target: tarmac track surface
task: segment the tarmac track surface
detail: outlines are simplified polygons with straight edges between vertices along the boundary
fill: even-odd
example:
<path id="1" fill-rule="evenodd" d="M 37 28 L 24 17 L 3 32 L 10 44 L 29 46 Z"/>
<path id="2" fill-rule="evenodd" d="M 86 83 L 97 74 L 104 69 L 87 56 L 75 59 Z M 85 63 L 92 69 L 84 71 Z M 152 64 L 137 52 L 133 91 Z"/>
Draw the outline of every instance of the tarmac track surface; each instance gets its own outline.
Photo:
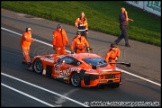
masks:
<path id="1" fill-rule="evenodd" d="M 101 103 L 108 102 L 124 102 L 125 107 L 127 102 L 140 102 L 144 105 L 149 105 L 150 103 L 155 106 L 157 105 L 161 105 L 161 76 L 161 60 L 161 51 L 160 47 L 158 47 L 131 40 L 130 41 L 132 47 L 128 48 L 124 46 L 124 40 L 119 47 L 122 53 L 119 61 L 130 62 L 132 63 L 132 67 L 128 68 L 124 66 L 118 65 L 118 67 L 129 72 L 143 77 L 152 81 L 157 82 L 160 86 L 154 84 L 133 76 L 123 73 L 122 76 L 122 80 L 123 84 L 119 88 L 113 89 L 108 87 L 104 89 L 92 88 L 76 88 L 56 80 L 45 77 L 26 70 L 26 66 L 21 64 L 22 53 L 19 45 L 20 41 L 20 36 L 6 31 L 2 30 L 2 26 L 3 27 L 8 29 L 23 34 L 25 27 L 31 27 L 33 31 L 33 37 L 48 43 L 51 44 L 52 40 L 52 33 L 58 23 L 58 22 L 32 17 L 29 18 L 28 15 L 12 12 L 7 10 L 1 9 L 1 21 L 1 70 L 1 106 L 71 106 L 86 106 L 85 103 L 90 106 L 94 105 L 93 102 Z M 117 37 L 110 35 L 89 30 L 88 40 L 94 52 L 104 57 L 109 47 L 110 43 L 114 41 Z M 33 56 L 54 53 L 53 48 L 38 42 L 34 42 L 31 47 L 31 56 Z M 66 31 L 70 41 L 75 35 L 76 29 L 72 26 L 62 24 Z M 36 86 L 32 86 L 21 81 L 15 79 L 17 78 Z M 112 103 L 106 105 L 112 106 Z M 39 86 L 40 88 L 35 87 Z M 67 50 L 69 49 L 67 46 Z"/>

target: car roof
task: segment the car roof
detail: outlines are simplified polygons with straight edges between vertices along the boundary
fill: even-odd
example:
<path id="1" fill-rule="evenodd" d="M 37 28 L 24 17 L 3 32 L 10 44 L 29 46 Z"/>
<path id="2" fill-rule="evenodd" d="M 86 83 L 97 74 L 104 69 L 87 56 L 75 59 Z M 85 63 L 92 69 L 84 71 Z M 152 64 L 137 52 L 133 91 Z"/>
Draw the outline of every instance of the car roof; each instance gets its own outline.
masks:
<path id="1" fill-rule="evenodd" d="M 79 53 L 77 54 L 69 54 L 69 56 L 71 56 L 77 59 L 90 58 L 97 58 L 95 57 L 100 58 L 102 57 L 98 55 L 93 53 Z"/>

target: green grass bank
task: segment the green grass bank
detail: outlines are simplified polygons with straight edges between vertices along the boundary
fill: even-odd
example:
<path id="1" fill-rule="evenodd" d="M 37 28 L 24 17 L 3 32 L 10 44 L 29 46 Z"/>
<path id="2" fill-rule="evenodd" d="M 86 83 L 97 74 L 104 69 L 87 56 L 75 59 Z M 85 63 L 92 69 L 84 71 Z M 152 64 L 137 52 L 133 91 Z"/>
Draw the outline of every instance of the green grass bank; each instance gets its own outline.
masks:
<path id="1" fill-rule="evenodd" d="M 18 12 L 24 13 L 54 21 L 65 23 L 70 25 L 74 25 L 75 19 L 80 16 L 80 11 L 84 11 L 89 23 L 89 29 L 92 30 L 98 31 L 117 36 L 118 37 L 119 36 L 121 32 L 120 33 L 118 18 L 120 10 L 121 7 L 125 7 L 128 12 L 129 17 L 133 19 L 135 21 L 129 23 L 128 30 L 129 39 L 137 40 L 143 42 L 161 47 L 161 17 L 158 17 L 131 6 L 121 1 L 1 1 L 1 8 L 2 8 Z"/>

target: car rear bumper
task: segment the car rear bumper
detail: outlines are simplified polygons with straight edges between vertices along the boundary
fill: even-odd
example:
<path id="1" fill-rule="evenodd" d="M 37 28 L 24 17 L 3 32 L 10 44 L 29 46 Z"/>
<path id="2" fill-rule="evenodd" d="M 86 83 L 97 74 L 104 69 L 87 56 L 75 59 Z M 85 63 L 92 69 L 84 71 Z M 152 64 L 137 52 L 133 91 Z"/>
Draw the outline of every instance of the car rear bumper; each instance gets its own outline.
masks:
<path id="1" fill-rule="evenodd" d="M 117 79 L 115 76 L 111 75 L 107 75 L 107 77 L 102 78 L 98 75 L 97 75 L 83 74 L 85 75 L 81 77 L 81 86 L 84 87 L 93 87 L 101 85 L 108 85 L 117 84 L 115 83 L 120 84 L 121 84 L 121 77 L 117 77 Z"/>

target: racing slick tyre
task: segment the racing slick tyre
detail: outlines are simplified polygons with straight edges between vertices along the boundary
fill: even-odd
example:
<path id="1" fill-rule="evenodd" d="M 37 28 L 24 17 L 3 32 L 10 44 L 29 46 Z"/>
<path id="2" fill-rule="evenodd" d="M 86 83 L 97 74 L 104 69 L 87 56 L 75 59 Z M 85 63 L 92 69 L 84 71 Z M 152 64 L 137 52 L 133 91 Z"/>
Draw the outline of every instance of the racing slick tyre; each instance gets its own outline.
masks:
<path id="1" fill-rule="evenodd" d="M 41 60 L 38 58 L 33 62 L 33 69 L 36 73 L 41 74 L 42 74 L 43 69 L 43 65 Z"/>
<path id="2" fill-rule="evenodd" d="M 71 84 L 75 87 L 79 87 L 80 85 L 81 80 L 80 75 L 79 73 L 75 72 L 74 72 L 71 77 Z"/>
<path id="3" fill-rule="evenodd" d="M 116 84 L 112 84 L 111 87 L 112 88 L 118 88 L 120 85 L 120 83 L 114 83 Z"/>

